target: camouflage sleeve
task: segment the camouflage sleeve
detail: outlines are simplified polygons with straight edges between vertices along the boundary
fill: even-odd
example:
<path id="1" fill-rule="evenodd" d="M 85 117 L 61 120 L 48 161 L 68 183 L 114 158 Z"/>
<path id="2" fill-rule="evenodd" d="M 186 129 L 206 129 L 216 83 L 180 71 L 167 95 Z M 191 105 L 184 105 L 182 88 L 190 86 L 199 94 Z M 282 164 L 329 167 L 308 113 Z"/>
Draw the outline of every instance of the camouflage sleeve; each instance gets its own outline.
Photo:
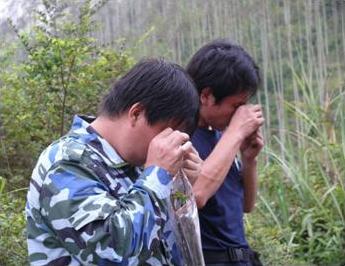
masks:
<path id="1" fill-rule="evenodd" d="M 159 234 L 163 234 L 162 229 L 166 221 L 167 213 L 167 202 L 170 196 L 171 182 L 171 175 L 163 169 L 154 166 L 146 168 L 127 194 L 117 198 L 109 194 L 105 186 L 89 174 L 76 166 L 62 165 L 48 173 L 42 187 L 40 198 L 42 215 L 48 226 L 56 236 L 61 244 L 74 256 L 84 263 L 98 263 L 103 260 L 127 264 L 128 259 L 134 258 L 144 260 L 154 256 L 157 248 Z"/>

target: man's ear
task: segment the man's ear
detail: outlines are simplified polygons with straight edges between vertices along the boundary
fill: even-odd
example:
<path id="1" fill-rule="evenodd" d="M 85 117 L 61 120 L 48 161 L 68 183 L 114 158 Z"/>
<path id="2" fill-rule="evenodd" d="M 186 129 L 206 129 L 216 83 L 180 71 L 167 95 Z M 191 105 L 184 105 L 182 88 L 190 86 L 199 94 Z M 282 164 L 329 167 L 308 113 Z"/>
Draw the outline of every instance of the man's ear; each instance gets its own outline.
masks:
<path id="1" fill-rule="evenodd" d="M 200 102 L 202 106 L 211 106 L 215 104 L 215 97 L 213 95 L 212 89 L 208 87 L 207 87 L 203 89 L 202 90 L 200 94 Z"/>
<path id="2" fill-rule="evenodd" d="M 143 105 L 139 103 L 134 103 L 130 108 L 128 112 L 128 116 L 131 126 L 135 126 L 139 119 L 143 117 L 141 116 L 144 116 L 144 110 L 145 112 Z"/>

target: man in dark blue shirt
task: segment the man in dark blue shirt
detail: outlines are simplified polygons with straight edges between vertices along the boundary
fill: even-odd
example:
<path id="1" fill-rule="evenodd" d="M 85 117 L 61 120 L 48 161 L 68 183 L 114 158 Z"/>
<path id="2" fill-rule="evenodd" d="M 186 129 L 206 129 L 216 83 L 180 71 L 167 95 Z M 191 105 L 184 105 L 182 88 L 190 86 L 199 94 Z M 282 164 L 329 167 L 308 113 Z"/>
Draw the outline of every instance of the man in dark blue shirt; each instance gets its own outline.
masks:
<path id="1" fill-rule="evenodd" d="M 226 40 L 217 40 L 202 47 L 192 58 L 187 67 L 187 71 L 195 82 L 199 93 L 200 107 L 198 128 L 192 137 L 192 143 L 204 161 L 200 173 L 194 183 L 193 188 L 198 206 L 204 255 L 206 265 L 262 265 L 255 254 L 250 248 L 246 240 L 243 221 L 243 212 L 250 212 L 254 207 L 257 188 L 257 157 L 264 144 L 260 129 L 264 121 L 262 110 L 260 105 L 247 104 L 248 99 L 255 94 L 260 83 L 259 70 L 251 56 L 241 47 Z M 239 152 L 241 156 L 241 164 L 236 157 Z M 188 165 L 188 159 L 184 162 Z"/>

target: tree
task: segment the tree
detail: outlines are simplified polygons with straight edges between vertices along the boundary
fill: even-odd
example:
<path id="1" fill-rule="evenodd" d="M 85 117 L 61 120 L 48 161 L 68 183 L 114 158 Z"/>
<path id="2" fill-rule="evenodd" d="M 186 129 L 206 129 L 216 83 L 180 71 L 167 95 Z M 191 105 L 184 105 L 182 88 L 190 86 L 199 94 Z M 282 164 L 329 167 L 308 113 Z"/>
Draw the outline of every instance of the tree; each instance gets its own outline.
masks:
<path id="1" fill-rule="evenodd" d="M 30 33 L 20 33 L 12 23 L 13 28 L 16 32 L 27 53 L 27 58 L 20 65 L 10 67 L 2 75 L 1 101 L 2 143 L 3 149 L 0 154 L 0 165 L 4 176 L 9 176 L 13 167 L 28 176 L 29 172 L 37 158 L 39 152 L 54 139 L 64 134 L 69 127 L 69 122 L 75 113 L 95 114 L 98 104 L 103 93 L 107 90 L 112 79 L 116 78 L 129 68 L 133 64 L 133 59 L 127 51 L 114 51 L 97 46 L 95 39 L 89 37 L 96 26 L 91 17 L 105 2 L 100 0 L 96 5 L 91 6 L 91 1 L 87 1 L 80 6 L 78 10 L 72 10 L 76 8 L 60 2 L 45 1 L 43 10 L 37 11 L 38 20 Z M 80 15 L 76 20 L 72 16 L 76 13 Z"/>

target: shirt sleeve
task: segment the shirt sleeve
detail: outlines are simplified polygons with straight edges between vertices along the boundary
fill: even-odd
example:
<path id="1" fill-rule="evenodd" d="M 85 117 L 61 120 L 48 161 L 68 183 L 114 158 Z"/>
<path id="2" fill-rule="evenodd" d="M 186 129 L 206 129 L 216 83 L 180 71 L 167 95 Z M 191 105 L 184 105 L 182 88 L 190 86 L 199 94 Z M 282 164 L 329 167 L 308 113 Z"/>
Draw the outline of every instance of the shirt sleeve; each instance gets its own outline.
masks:
<path id="1" fill-rule="evenodd" d="M 141 257 L 147 258 L 159 256 L 159 240 L 168 216 L 168 202 L 171 192 L 171 177 L 169 173 L 161 168 L 153 166 L 146 168 L 127 193 L 116 198 L 110 194 L 104 184 L 84 170 L 74 166 L 62 164 L 48 173 L 41 190 L 40 199 L 42 216 L 50 230 L 55 234 L 59 241 L 69 253 L 75 256 L 83 263 L 98 263 L 102 261 L 116 262 L 122 264 L 129 259 Z"/>

